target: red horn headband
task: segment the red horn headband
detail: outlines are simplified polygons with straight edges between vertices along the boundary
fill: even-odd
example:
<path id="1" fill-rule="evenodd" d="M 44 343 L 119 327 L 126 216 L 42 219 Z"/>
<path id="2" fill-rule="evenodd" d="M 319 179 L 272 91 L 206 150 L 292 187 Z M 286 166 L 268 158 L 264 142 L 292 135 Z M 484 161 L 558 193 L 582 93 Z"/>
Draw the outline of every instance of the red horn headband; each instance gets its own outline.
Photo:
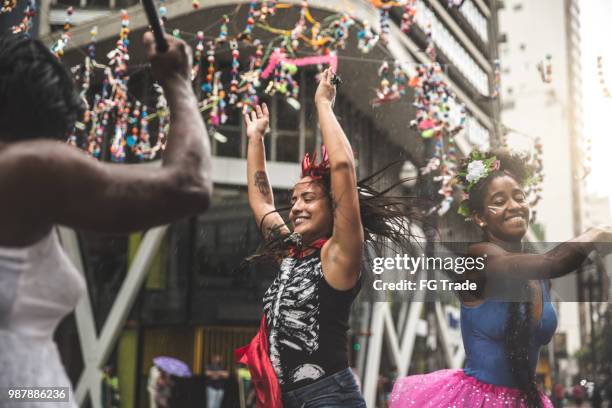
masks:
<path id="1" fill-rule="evenodd" d="M 312 161 L 309 153 L 306 153 L 302 161 L 302 177 L 306 177 L 309 176 L 313 178 L 321 178 L 330 174 L 330 164 L 328 154 L 325 146 L 323 144 L 321 147 L 321 153 L 322 159 L 320 163 L 316 165 L 317 154 L 315 151 L 312 157 Z"/>

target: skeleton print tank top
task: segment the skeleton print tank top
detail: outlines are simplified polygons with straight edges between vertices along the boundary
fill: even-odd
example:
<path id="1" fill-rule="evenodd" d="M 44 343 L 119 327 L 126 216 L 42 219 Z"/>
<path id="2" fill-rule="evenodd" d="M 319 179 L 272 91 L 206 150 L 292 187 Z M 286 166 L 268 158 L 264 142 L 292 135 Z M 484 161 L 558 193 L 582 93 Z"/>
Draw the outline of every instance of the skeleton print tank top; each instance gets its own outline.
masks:
<path id="1" fill-rule="evenodd" d="M 324 278 L 321 264 L 320 249 L 301 259 L 290 257 L 283 259 L 279 273 L 264 295 L 264 308 L 269 336 L 269 348 L 270 358 L 283 392 L 289 391 L 309 384 L 340 371 L 348 367 L 347 332 L 349 327 L 348 322 L 351 305 L 360 288 L 360 281 L 352 290 L 340 291 L 331 287 Z"/>

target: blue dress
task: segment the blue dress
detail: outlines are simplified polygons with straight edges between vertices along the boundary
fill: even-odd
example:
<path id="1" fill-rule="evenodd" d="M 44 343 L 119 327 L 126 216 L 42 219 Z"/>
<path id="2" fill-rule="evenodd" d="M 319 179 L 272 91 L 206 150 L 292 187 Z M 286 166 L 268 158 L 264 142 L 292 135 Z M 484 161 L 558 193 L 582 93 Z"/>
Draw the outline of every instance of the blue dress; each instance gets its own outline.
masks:
<path id="1" fill-rule="evenodd" d="M 480 304 L 472 307 L 461 305 L 461 326 L 463 341 L 466 353 L 465 369 L 446 369 L 427 374 L 410 376 L 399 379 L 395 384 L 389 406 L 393 408 L 423 407 L 488 408 L 507 407 L 526 408 L 527 404 L 521 391 L 517 388 L 511 373 L 510 364 L 505 352 L 505 338 L 506 324 L 510 303 L 493 298 L 488 298 Z M 540 348 L 551 340 L 557 325 L 557 317 L 550 300 L 550 295 L 545 281 L 540 281 L 543 308 L 540 320 L 533 328 L 530 354 L 533 371 L 536 367 Z M 553 407 L 549 399 L 541 393 L 542 407 L 547 408 Z"/>
<path id="2" fill-rule="evenodd" d="M 466 356 L 465 373 L 485 383 L 514 388 L 516 384 L 512 376 L 510 364 L 506 354 L 504 342 L 505 338 L 505 328 L 510 303 L 489 298 L 477 306 L 472 307 L 461 304 L 461 330 Z M 544 281 L 540 281 L 542 293 L 543 309 L 540 320 L 532 331 L 532 343 L 530 349 L 530 360 L 535 371 L 541 346 L 548 344 L 556 331 L 557 323 L 556 313 L 550 300 L 548 286 Z"/>

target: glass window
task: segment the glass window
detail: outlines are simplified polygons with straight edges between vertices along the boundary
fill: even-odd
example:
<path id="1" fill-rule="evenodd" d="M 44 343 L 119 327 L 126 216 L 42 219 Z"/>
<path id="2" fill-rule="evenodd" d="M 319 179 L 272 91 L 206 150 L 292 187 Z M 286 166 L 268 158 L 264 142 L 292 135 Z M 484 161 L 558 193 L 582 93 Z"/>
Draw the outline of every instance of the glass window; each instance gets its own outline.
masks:
<path id="1" fill-rule="evenodd" d="M 423 1 L 419 0 L 417 3 L 417 10 L 416 23 L 422 30 L 426 30 L 429 23 L 431 23 L 433 41 L 475 88 L 483 95 L 489 95 L 489 79 L 485 71 L 480 68 L 476 62 L 467 52 L 463 47 L 447 29 L 444 25 Z"/>
<path id="2" fill-rule="evenodd" d="M 305 141 L 304 152 L 306 153 L 310 153 L 314 152 L 316 146 L 316 142 L 318 125 L 318 120 L 315 108 L 313 103 L 307 100 L 304 104 L 304 137 Z"/>
<path id="3" fill-rule="evenodd" d="M 299 155 L 299 132 L 278 132 L 276 140 L 277 146 L 277 161 L 286 162 L 297 162 L 300 160 Z"/>
<path id="4" fill-rule="evenodd" d="M 277 120 L 277 130 L 281 131 L 284 130 L 294 131 L 298 131 L 299 127 L 299 110 L 297 110 L 293 107 L 282 97 L 277 97 L 276 105 L 277 111 L 276 110 Z"/>
<path id="5" fill-rule="evenodd" d="M 466 129 L 468 142 L 482 150 L 488 150 L 490 147 L 490 134 L 489 130 L 485 127 L 477 120 L 473 117 L 467 114 L 466 123 Z"/>
<path id="6" fill-rule="evenodd" d="M 216 155 L 224 157 L 234 157 L 236 158 L 241 157 L 242 132 L 240 127 L 232 126 L 221 126 L 213 136 L 213 142 L 216 146 Z"/>
<path id="7" fill-rule="evenodd" d="M 466 0 L 463 4 L 459 9 L 461 13 L 466 19 L 485 43 L 488 43 L 488 22 L 487 20 L 473 3 L 472 0 Z"/>

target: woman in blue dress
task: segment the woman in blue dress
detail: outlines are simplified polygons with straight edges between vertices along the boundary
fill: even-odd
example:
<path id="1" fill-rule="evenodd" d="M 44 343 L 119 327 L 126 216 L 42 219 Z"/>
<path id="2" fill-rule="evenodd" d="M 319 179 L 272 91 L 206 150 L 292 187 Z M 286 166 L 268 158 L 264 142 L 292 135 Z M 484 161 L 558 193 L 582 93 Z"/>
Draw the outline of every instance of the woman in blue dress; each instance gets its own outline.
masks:
<path id="1" fill-rule="evenodd" d="M 524 188 L 534 174 L 525 157 L 505 151 L 486 153 L 475 151 L 463 163 L 457 179 L 469 196 L 460 206 L 483 231 L 484 241 L 470 246 L 468 253 L 473 257 L 486 257 L 485 268 L 464 277 L 482 283 L 484 289 L 476 294 L 459 294 L 461 302 L 461 327 L 466 356 L 465 369 L 443 370 L 428 374 L 405 377 L 396 382 L 391 398 L 391 408 L 418 407 L 552 407 L 550 400 L 538 389 L 535 380 L 535 373 L 540 347 L 550 342 L 557 325 L 556 313 L 550 301 L 548 280 L 572 272 L 582 263 L 597 241 L 610 241 L 610 234 L 607 230 L 593 229 L 542 254 L 524 254 L 522 240 L 527 232 L 530 218 L 529 205 Z"/>

